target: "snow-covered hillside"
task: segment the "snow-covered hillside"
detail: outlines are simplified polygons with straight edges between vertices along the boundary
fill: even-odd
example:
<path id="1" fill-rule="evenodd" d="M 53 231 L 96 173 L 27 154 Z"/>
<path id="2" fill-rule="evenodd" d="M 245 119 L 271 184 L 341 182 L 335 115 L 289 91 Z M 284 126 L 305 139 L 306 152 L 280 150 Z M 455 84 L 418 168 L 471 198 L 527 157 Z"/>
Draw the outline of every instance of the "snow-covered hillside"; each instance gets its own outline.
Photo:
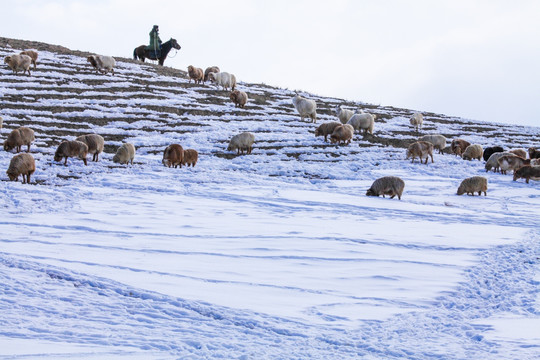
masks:
<path id="1" fill-rule="evenodd" d="M 295 91 L 258 84 L 238 84 L 251 97 L 245 109 L 234 108 L 226 93 L 212 86 L 190 84 L 183 71 L 117 58 L 116 75 L 96 75 L 81 52 L 58 51 L 44 44 L 28 43 L 0 38 L 0 57 L 33 45 L 41 54 L 32 76 L 14 75 L 5 65 L 0 68 L 0 114 L 5 122 L 0 134 L 2 143 L 10 131 L 24 124 L 37 132 L 32 151 L 37 167 L 31 186 L 8 181 L 5 172 L 14 153 L 0 151 L 0 313 L 0 357 L 11 359 L 44 358 L 127 359 L 534 359 L 540 357 L 540 233 L 537 222 L 540 211 L 539 182 L 512 181 L 512 176 L 485 172 L 483 161 L 464 161 L 450 154 L 435 154 L 435 162 L 427 165 L 405 161 L 405 147 L 417 137 L 408 122 L 411 110 L 344 101 L 303 93 L 317 102 L 320 123 L 335 120 L 334 107 L 362 108 L 378 115 L 373 136 L 356 135 L 351 146 L 335 146 L 314 137 L 315 124 L 301 122 L 290 101 Z M 461 137 L 484 146 L 501 145 L 508 149 L 540 145 L 540 128 L 480 122 L 427 113 L 422 133 L 441 133 L 449 139 Z M 95 132 L 105 137 L 106 146 L 100 160 L 84 166 L 80 160 L 69 158 L 67 167 L 52 160 L 59 141 Z M 199 151 L 199 162 L 195 168 L 165 168 L 161 163 L 163 149 L 172 142 Z M 402 200 L 364 196 L 374 179 L 386 175 L 400 176 L 406 183 Z M 460 180 L 475 175 L 489 177 L 488 197 L 456 196 Z M 225 151 L 230 137 L 244 130 L 256 135 L 254 154 L 241 156 Z M 119 166 L 111 161 L 117 147 L 126 141 L 138 148 L 134 166 Z"/>

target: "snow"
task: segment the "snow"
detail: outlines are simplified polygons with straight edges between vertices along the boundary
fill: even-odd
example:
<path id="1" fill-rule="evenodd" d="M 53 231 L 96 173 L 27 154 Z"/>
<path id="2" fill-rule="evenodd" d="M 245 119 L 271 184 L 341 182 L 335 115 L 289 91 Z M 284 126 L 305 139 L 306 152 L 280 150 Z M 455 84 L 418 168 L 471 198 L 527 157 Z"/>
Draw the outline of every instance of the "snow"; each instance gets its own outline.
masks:
<path id="1" fill-rule="evenodd" d="M 540 189 L 537 182 L 512 181 L 512 176 L 484 172 L 483 161 L 464 161 L 452 155 L 435 155 L 435 162 L 427 165 L 406 161 L 404 149 L 366 141 L 357 135 L 350 146 L 332 146 L 313 136 L 314 125 L 300 122 L 289 101 L 292 91 L 240 83 L 241 89 L 270 97 L 265 106 L 250 102 L 245 110 L 235 109 L 224 94 L 209 91 L 207 86 L 188 87 L 186 78 L 155 75 L 154 67 L 118 61 L 116 76 L 94 74 L 80 57 L 41 52 L 38 68 L 29 79 L 1 67 L 3 136 L 19 125 L 31 126 L 37 133 L 32 152 L 38 166 L 31 185 L 7 181 L 5 174 L 0 181 L 0 310 L 4 316 L 0 330 L 0 357 L 12 359 L 34 358 L 227 359 L 515 359 L 540 358 L 537 329 L 540 321 L 539 290 L 540 235 L 538 223 Z M 426 115 L 425 128 L 451 136 L 463 136 L 485 146 L 528 147 L 539 143 L 540 128 L 477 124 L 463 119 Z M 89 132 L 104 134 L 107 144 L 118 146 L 126 140 L 138 147 L 134 166 L 113 165 L 110 150 L 86 166 L 71 157 L 66 167 L 52 160 L 55 142 Z M 375 134 L 385 138 L 410 139 L 406 110 L 378 107 L 373 111 L 384 116 L 376 123 Z M 165 168 L 161 163 L 162 149 L 173 141 L 200 152 L 199 162 L 195 168 Z M 374 179 L 386 175 L 401 176 L 406 184 L 402 200 L 364 196 Z M 246 129 L 257 134 L 253 155 L 235 156 L 224 151 L 231 136 Z M 488 196 L 456 196 L 455 191 L 463 178 L 476 175 L 489 177 Z M 323 104 L 318 122 L 334 119 L 330 112 L 340 101 L 305 94 Z M 1 151 L 0 168 L 6 169 L 13 154 Z M 152 87 L 143 87 L 136 79 L 143 79 Z M 470 126 L 488 129 L 481 134 Z"/>

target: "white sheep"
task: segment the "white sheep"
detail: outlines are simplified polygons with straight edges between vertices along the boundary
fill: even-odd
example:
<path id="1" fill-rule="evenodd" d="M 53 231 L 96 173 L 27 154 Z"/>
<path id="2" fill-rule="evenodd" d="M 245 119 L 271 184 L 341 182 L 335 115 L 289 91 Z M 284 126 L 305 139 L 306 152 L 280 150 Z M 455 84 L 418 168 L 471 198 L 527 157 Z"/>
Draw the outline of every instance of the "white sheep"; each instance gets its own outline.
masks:
<path id="1" fill-rule="evenodd" d="M 114 163 L 126 164 L 131 163 L 133 166 L 133 162 L 136 150 L 133 144 L 129 143 L 124 143 L 123 145 L 118 148 L 116 153 L 113 157 L 113 159 L 112 159 Z"/>
<path id="2" fill-rule="evenodd" d="M 35 171 L 35 161 L 32 155 L 25 153 L 15 155 L 11 160 L 9 167 L 6 172 L 11 182 L 12 181 L 17 181 L 19 175 L 22 175 L 22 183 L 30 183 L 30 177 Z"/>
<path id="3" fill-rule="evenodd" d="M 423 116 L 421 113 L 417 112 L 415 112 L 410 119 L 410 124 L 414 126 L 417 132 L 422 128 L 423 120 Z"/>
<path id="4" fill-rule="evenodd" d="M 247 154 L 251 154 L 255 137 L 253 133 L 247 132 L 243 132 L 243 133 L 233 136 L 231 139 L 227 149 L 228 151 L 232 151 L 237 150 L 237 154 L 244 154 L 244 150 L 246 150 Z"/>
<path id="5" fill-rule="evenodd" d="M 23 51 L 19 54 L 30 56 L 32 64 L 33 64 L 33 69 L 35 70 L 36 68 L 38 56 L 38 52 L 34 50 L 25 50 L 27 51 Z"/>
<path id="6" fill-rule="evenodd" d="M 352 110 L 344 109 L 340 106 L 337 106 L 335 110 L 336 115 L 341 123 L 344 124 L 346 124 L 349 120 L 354 114 L 354 113 Z"/>
<path id="7" fill-rule="evenodd" d="M 376 115 L 371 114 L 357 111 L 349 120 L 347 124 L 351 125 L 355 130 L 364 131 L 364 135 L 368 133 L 373 134 L 374 122 Z"/>
<path id="8" fill-rule="evenodd" d="M 311 118 L 312 122 L 316 124 L 316 117 L 317 119 L 316 110 L 316 102 L 312 100 L 303 97 L 297 94 L 292 100 L 292 102 L 301 117 L 301 121 L 303 121 L 305 117 Z"/>
<path id="9" fill-rule="evenodd" d="M 31 75 L 30 71 L 30 67 L 31 63 L 32 60 L 30 56 L 26 55 L 15 54 L 15 55 L 6 56 L 4 60 L 4 61 L 13 71 L 16 75 L 19 71 L 23 71 L 23 75 L 27 71 L 29 76 Z"/>
<path id="10" fill-rule="evenodd" d="M 116 63 L 114 58 L 112 56 L 96 55 L 91 55 L 87 57 L 87 59 L 96 70 L 99 73 L 107 74 L 109 70 L 114 76 L 114 67 Z"/>
<path id="11" fill-rule="evenodd" d="M 230 87 L 232 89 L 230 90 L 235 90 L 236 82 L 236 76 L 227 72 L 210 72 L 208 77 L 210 81 L 217 85 L 218 87 L 221 86 L 223 90 L 227 90 L 227 92 Z"/>
<path id="12" fill-rule="evenodd" d="M 438 134 L 435 134 L 431 135 L 425 135 L 419 138 L 418 140 L 420 141 L 424 141 L 429 142 L 433 144 L 435 148 L 439 150 L 439 154 L 441 154 L 443 149 L 446 147 L 446 143 L 447 139 L 442 135 Z"/>

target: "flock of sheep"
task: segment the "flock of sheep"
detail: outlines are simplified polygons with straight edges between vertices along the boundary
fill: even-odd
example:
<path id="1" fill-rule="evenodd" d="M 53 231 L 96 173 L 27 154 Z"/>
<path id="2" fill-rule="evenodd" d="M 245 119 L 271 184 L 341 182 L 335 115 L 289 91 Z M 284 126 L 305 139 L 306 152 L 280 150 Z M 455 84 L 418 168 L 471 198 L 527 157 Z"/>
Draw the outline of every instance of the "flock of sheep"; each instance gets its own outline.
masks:
<path id="1" fill-rule="evenodd" d="M 505 151 L 502 147 L 489 147 L 484 149 L 478 144 L 471 144 L 463 139 L 454 139 L 451 144 L 451 152 L 465 160 L 484 159 L 486 172 L 493 169 L 504 174 L 509 170 L 514 171 L 514 181 L 520 178 L 525 178 L 528 184 L 530 179 L 540 180 L 540 151 L 530 147 L 527 160 L 527 153 L 521 149 Z M 338 121 L 323 123 L 315 131 L 315 137 L 324 136 L 324 140 L 339 144 L 350 144 L 356 130 L 364 134 L 373 134 L 376 116 L 361 110 L 353 111 L 338 106 L 335 110 Z M 27 127 L 21 127 L 10 132 L 4 143 L 4 150 L 9 151 L 13 149 L 19 153 L 23 145 L 27 145 L 27 153 L 18 154 L 12 158 L 7 173 L 10 180 L 17 181 L 21 174 L 24 183 L 28 183 L 35 170 L 35 161 L 30 153 L 30 146 L 35 138 L 33 130 Z M 236 107 L 244 107 L 248 100 L 247 93 L 236 89 L 236 75 L 221 71 L 217 66 L 209 67 L 204 71 L 191 65 L 188 68 L 188 78 L 198 84 L 209 81 L 226 91 L 231 90 L 229 97 Z M 104 138 L 97 134 L 81 135 L 72 141 L 63 141 L 58 147 L 54 156 L 54 161 L 61 161 L 63 157 L 65 166 L 69 157 L 79 158 L 87 165 L 87 154 L 93 154 L 93 161 L 98 161 L 99 155 L 104 150 Z M 447 140 L 443 135 L 424 135 L 406 149 L 406 159 L 418 159 L 421 163 L 424 158 L 427 165 L 429 157 L 433 163 L 433 150 L 438 149 L 440 155 L 445 148 Z M 193 149 L 184 149 L 178 144 L 171 144 L 164 150 L 162 163 L 169 167 L 195 166 L 198 160 L 198 152 Z M 388 196 L 401 198 L 405 184 L 403 180 L 394 176 L 386 176 L 376 180 L 365 194 L 369 196 Z M 38 54 L 34 49 L 5 57 L 5 63 L 17 74 L 19 70 L 30 75 L 30 63 L 36 68 Z M 251 154 L 255 140 L 254 133 L 244 132 L 231 138 L 227 151 L 235 151 L 239 154 Z M 477 193 L 487 195 L 487 178 L 480 176 L 475 176 L 463 180 L 457 191 L 457 195 Z M 307 117 L 315 124 L 317 117 L 315 101 L 296 95 L 291 101 L 303 121 Z M 100 73 L 114 73 L 115 60 L 112 56 L 90 55 L 86 60 Z M 112 162 L 123 164 L 133 163 L 136 148 L 130 143 L 125 143 L 117 149 Z M 410 123 L 418 133 L 423 125 L 423 115 L 415 112 L 410 119 Z M 0 129 L 3 124 L 0 117 Z"/>

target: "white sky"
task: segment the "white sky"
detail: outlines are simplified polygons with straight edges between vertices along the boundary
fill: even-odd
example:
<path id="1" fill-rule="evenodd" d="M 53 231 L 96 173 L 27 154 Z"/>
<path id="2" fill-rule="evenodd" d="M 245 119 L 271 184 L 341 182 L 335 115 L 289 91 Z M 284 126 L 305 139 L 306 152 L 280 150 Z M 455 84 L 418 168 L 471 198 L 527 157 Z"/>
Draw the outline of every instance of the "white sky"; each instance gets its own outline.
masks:
<path id="1" fill-rule="evenodd" d="M 167 0 L 105 0 L 77 1 L 17 0 L 2 8 L 1 36 L 27 40 L 41 41 L 74 49 L 130 58 L 136 45 L 148 44 L 151 25 L 159 24 L 161 40 L 176 38 L 182 47 L 175 57 L 166 60 L 165 64 L 184 70 L 190 65 L 204 68 L 216 64 L 224 71 L 234 73 L 240 81 L 260 83 L 345 99 L 433 112 L 479 120 L 540 126 L 540 1 L 413 0 L 403 1 L 290 0 L 286 1 L 208 0 L 187 1 Z"/>

